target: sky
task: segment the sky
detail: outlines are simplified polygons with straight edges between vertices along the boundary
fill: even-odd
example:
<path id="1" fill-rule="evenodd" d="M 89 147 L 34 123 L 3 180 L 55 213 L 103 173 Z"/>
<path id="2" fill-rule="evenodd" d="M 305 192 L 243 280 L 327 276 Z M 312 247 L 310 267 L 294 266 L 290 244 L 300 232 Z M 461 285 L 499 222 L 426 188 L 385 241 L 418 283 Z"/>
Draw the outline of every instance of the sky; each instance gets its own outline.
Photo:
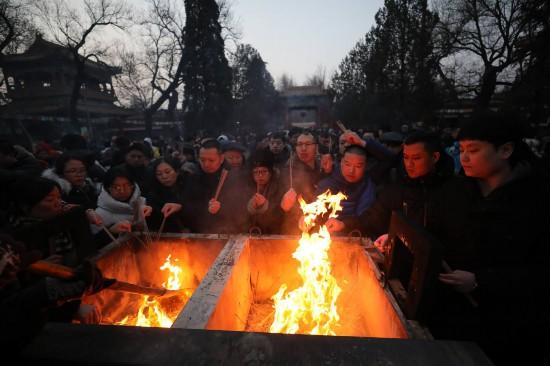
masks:
<path id="1" fill-rule="evenodd" d="M 325 68 L 327 81 L 345 56 L 370 29 L 374 22 L 374 17 L 377 11 L 383 4 L 384 0 L 239 0 L 233 0 L 232 8 L 234 16 L 240 25 L 242 37 L 240 42 L 250 44 L 259 51 L 275 81 L 284 73 L 290 74 L 298 85 L 302 83 L 320 67 Z"/>

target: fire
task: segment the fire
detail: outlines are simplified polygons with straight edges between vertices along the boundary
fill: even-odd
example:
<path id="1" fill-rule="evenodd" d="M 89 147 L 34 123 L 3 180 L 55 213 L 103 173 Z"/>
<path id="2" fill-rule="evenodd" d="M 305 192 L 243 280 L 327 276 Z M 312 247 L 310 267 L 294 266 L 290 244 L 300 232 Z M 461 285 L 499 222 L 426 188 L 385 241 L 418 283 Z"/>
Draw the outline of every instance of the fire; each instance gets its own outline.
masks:
<path id="1" fill-rule="evenodd" d="M 189 290 L 181 293 L 183 294 L 175 299 L 167 299 L 170 301 L 161 301 L 153 297 L 147 296 L 142 296 L 141 303 L 136 317 L 127 316 L 119 322 L 115 323 L 118 325 L 132 325 L 146 327 L 158 327 L 169 328 L 175 320 L 180 309 L 177 305 L 187 300 L 191 294 Z M 171 255 L 168 255 L 160 270 L 164 271 L 168 270 L 168 279 L 161 285 L 165 288 L 171 290 L 180 290 L 182 286 L 184 273 L 181 267 L 171 262 Z M 178 258 L 173 261 L 178 263 Z"/>
<path id="2" fill-rule="evenodd" d="M 337 310 L 336 303 L 341 290 L 331 272 L 331 265 L 328 254 L 331 242 L 330 234 L 323 222 L 318 232 L 311 234 L 307 231 L 314 226 L 319 219 L 335 218 L 342 207 L 339 202 L 347 197 L 341 193 L 334 195 L 328 190 L 308 205 L 300 198 L 300 205 L 304 215 L 304 225 L 306 229 L 302 234 L 298 247 L 292 256 L 300 262 L 298 272 L 303 282 L 302 286 L 285 294 L 288 286 L 284 283 L 273 297 L 275 311 L 274 320 L 270 328 L 270 332 L 296 334 L 336 335 L 334 330 L 338 325 L 340 317 Z"/>

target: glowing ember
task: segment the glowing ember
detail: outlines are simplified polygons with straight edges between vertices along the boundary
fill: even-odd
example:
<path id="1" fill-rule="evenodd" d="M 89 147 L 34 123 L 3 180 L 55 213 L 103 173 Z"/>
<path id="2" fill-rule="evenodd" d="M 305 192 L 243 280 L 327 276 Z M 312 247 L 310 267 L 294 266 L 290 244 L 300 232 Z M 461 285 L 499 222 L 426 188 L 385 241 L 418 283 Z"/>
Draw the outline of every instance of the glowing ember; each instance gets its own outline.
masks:
<path id="1" fill-rule="evenodd" d="M 119 322 L 116 322 L 117 325 L 132 325 L 146 327 L 158 327 L 169 328 L 175 320 L 181 308 L 181 303 L 187 301 L 191 294 L 191 290 L 182 291 L 182 296 L 177 296 L 164 300 L 160 301 L 153 297 L 143 296 L 141 300 L 141 304 L 136 317 L 127 316 Z M 171 290 L 179 290 L 183 281 L 183 268 L 171 263 L 171 255 L 169 254 L 164 263 L 160 268 L 162 271 L 169 270 L 168 279 L 161 285 L 165 288 Z M 178 262 L 177 258 L 174 262 Z"/>
<path id="2" fill-rule="evenodd" d="M 331 265 L 328 254 L 331 242 L 330 234 L 323 222 L 318 232 L 310 235 L 307 231 L 314 226 L 319 218 L 327 219 L 336 217 L 338 212 L 343 210 L 339 202 L 347 197 L 341 193 L 332 195 L 328 189 L 313 202 L 307 205 L 300 197 L 300 205 L 304 215 L 304 225 L 306 229 L 302 234 L 298 247 L 292 256 L 300 262 L 298 272 L 303 282 L 302 286 L 285 294 L 288 286 L 284 283 L 273 297 L 275 310 L 274 321 L 270 328 L 270 332 L 278 333 L 301 334 L 334 335 L 340 318 L 335 305 L 341 290 L 331 272 Z"/>

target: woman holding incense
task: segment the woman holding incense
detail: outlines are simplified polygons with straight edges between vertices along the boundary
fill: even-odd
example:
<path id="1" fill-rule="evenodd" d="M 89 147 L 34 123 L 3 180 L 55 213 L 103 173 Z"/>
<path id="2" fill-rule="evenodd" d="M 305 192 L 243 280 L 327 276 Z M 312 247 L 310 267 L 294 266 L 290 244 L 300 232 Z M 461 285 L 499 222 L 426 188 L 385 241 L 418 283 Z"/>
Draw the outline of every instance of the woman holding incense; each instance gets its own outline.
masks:
<path id="1" fill-rule="evenodd" d="M 152 169 L 154 174 L 154 178 L 146 197 L 148 203 L 153 209 L 151 216 L 148 218 L 149 228 L 156 231 L 171 232 L 182 232 L 184 229 L 182 211 L 184 187 L 184 177 L 181 172 L 180 167 L 177 161 L 170 159 L 157 159 L 152 165 Z"/>
<path id="2" fill-rule="evenodd" d="M 92 231 L 95 235 L 99 245 L 105 245 L 111 241 L 113 234 L 117 234 L 132 231 L 132 227 L 140 224 L 140 221 L 151 214 L 152 210 L 150 206 L 145 205 L 145 198 L 141 196 L 141 191 L 139 186 L 126 169 L 122 167 L 116 167 L 109 170 L 105 175 L 101 192 L 98 199 L 98 206 L 95 212 L 101 219 L 102 226 L 92 225 Z"/>
<path id="3" fill-rule="evenodd" d="M 283 212 L 279 204 L 282 198 L 283 192 L 279 180 L 279 174 L 278 170 L 274 169 L 272 159 L 262 151 L 258 151 L 252 158 L 250 171 L 251 177 L 251 187 L 250 198 L 247 204 L 247 209 L 250 221 L 250 226 L 259 228 L 263 234 L 279 234 L 283 216 Z"/>

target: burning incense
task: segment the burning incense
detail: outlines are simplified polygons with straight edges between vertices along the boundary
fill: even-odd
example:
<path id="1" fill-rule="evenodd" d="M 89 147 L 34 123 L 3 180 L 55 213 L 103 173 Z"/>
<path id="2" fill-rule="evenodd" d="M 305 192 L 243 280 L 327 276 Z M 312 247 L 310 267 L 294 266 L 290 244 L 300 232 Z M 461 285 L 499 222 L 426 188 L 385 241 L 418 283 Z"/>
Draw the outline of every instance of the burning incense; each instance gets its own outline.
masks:
<path id="1" fill-rule="evenodd" d="M 215 201 L 217 201 L 220 193 L 228 174 L 228 170 L 227 169 L 223 169 L 221 173 L 220 178 L 216 191 L 214 198 Z"/>
<path id="2" fill-rule="evenodd" d="M 337 126 L 339 127 L 342 132 L 343 133 L 347 132 L 347 129 L 346 128 L 341 121 L 337 120 L 339 121 L 336 121 Z"/>
<path id="3" fill-rule="evenodd" d="M 167 217 L 168 216 L 164 216 L 159 229 L 157 233 L 156 239 L 157 241 L 159 240 L 164 229 L 165 224 Z"/>

